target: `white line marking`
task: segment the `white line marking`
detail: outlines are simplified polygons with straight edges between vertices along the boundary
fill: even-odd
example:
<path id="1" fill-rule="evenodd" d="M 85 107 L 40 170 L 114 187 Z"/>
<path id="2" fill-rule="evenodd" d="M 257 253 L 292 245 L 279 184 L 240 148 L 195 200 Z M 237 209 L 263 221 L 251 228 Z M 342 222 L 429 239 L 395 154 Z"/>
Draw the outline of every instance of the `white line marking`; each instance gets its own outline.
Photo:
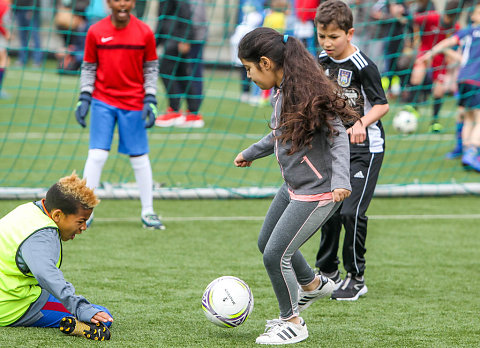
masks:
<path id="1" fill-rule="evenodd" d="M 424 215 L 373 215 L 369 216 L 369 219 L 376 220 L 442 220 L 465 219 L 480 219 L 480 214 L 444 214 L 440 215 L 426 214 Z M 265 216 L 225 216 L 195 217 L 189 216 L 191 217 L 161 217 L 161 221 L 170 221 L 174 222 L 179 221 L 242 221 L 263 221 Z M 137 217 L 127 217 L 123 218 L 107 217 L 102 218 L 100 217 L 95 217 L 94 222 L 136 222 L 141 220 Z"/>

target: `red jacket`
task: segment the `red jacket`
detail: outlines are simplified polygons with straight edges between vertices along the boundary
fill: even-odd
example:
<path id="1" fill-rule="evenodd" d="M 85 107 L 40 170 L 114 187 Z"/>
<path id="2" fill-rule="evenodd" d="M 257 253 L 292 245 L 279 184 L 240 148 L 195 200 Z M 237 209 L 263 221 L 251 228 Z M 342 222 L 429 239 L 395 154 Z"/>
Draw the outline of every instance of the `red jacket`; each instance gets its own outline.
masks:
<path id="1" fill-rule="evenodd" d="M 312 21 L 314 20 L 316 12 L 316 8 L 320 5 L 320 0 L 295 0 L 295 6 L 297 17 L 303 22 L 311 20 Z"/>
<path id="2" fill-rule="evenodd" d="M 4 26 L 3 19 L 4 15 L 6 14 L 10 7 L 8 2 L 5 0 L 0 0 L 0 35 L 1 33 L 4 37 L 5 36 L 7 32 L 7 30 Z"/>

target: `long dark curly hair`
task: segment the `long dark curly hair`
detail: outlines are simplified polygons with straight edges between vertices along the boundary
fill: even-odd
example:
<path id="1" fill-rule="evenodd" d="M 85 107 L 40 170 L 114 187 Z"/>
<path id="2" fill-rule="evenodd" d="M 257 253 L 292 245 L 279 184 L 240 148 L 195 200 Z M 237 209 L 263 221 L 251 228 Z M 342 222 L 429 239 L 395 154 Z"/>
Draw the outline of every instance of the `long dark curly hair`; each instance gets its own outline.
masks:
<path id="1" fill-rule="evenodd" d="M 326 131 L 327 136 L 336 135 L 331 122 L 338 116 L 344 124 L 352 124 L 361 118 L 342 95 L 339 87 L 329 79 L 311 54 L 299 40 L 293 37 L 285 37 L 273 29 L 261 27 L 254 30 L 245 35 L 239 44 L 238 54 L 239 58 L 256 64 L 257 69 L 261 69 L 259 62 L 261 57 L 266 57 L 273 61 L 276 69 L 283 69 L 284 77 L 281 87 L 283 95 L 282 111 L 280 117 L 280 123 L 277 129 L 282 130 L 277 138 L 284 143 L 291 141 L 289 155 L 311 145 L 315 132 Z"/>

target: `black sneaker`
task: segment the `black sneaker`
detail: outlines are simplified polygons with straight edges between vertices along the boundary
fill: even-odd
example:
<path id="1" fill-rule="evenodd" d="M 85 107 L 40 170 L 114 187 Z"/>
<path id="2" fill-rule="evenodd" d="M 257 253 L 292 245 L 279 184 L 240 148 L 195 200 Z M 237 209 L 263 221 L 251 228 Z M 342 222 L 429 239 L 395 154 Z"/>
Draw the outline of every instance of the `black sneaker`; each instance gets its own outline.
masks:
<path id="1" fill-rule="evenodd" d="M 67 316 L 62 319 L 60 323 L 60 331 L 66 334 L 78 336 L 82 336 L 88 339 L 102 341 L 109 340 L 111 336 L 110 332 L 108 328 L 104 323 L 100 322 L 96 324 L 83 322 L 78 320 L 72 316 Z"/>
<path id="2" fill-rule="evenodd" d="M 364 282 L 364 277 L 353 276 L 351 273 L 347 273 L 345 280 L 341 283 L 340 287 L 332 293 L 331 298 L 336 300 L 340 300 L 355 301 L 361 296 L 367 293 L 368 291 L 367 287 Z"/>
<path id="3" fill-rule="evenodd" d="M 332 280 L 334 283 L 334 290 L 337 290 L 340 286 L 342 282 L 339 269 L 335 271 L 330 273 L 319 271 L 318 270 L 318 274 L 328 278 Z"/>

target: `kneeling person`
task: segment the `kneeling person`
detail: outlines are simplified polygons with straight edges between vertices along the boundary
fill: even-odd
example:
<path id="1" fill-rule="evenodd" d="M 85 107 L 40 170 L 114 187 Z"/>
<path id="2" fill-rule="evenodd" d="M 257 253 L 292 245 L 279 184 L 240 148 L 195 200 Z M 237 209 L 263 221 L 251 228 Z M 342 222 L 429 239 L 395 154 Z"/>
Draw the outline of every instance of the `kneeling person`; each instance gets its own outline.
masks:
<path id="1" fill-rule="evenodd" d="M 86 222 L 99 202 L 93 191 L 86 186 L 86 182 L 73 173 L 72 175 L 62 178 L 47 191 L 45 199 L 20 205 L 5 216 L 0 219 L 0 272 L 2 281 L 0 283 L 0 326 L 53 327 L 60 327 L 63 332 L 97 340 L 110 339 L 109 328 L 113 321 L 109 311 L 104 307 L 91 304 L 82 296 L 76 295 L 74 287 L 64 279 L 63 273 L 59 270 L 62 260 L 62 247 L 61 242 L 71 240 L 86 229 Z"/>

